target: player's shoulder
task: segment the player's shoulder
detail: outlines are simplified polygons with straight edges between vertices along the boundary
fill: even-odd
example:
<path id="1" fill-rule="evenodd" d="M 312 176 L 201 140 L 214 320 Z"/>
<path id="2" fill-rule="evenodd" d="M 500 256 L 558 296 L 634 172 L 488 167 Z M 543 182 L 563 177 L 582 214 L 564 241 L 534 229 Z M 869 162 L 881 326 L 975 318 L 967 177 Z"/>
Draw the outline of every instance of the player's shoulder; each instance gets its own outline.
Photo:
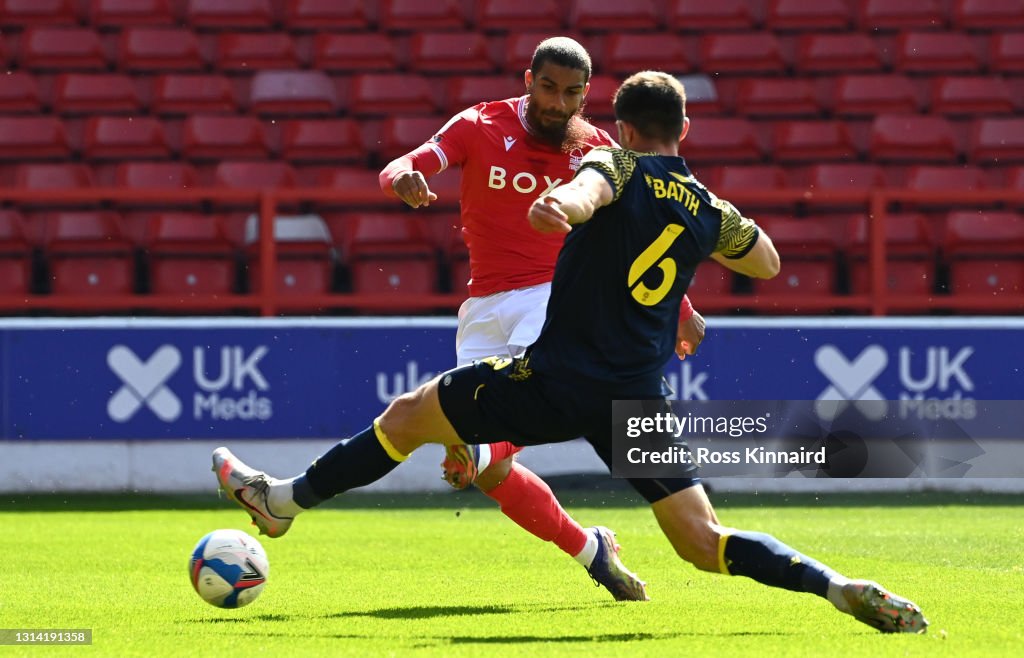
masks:
<path id="1" fill-rule="evenodd" d="M 610 136 L 608 132 L 592 124 L 589 121 L 583 120 L 584 132 L 584 140 L 587 145 L 591 147 L 608 146 L 618 146 L 615 140 Z"/>

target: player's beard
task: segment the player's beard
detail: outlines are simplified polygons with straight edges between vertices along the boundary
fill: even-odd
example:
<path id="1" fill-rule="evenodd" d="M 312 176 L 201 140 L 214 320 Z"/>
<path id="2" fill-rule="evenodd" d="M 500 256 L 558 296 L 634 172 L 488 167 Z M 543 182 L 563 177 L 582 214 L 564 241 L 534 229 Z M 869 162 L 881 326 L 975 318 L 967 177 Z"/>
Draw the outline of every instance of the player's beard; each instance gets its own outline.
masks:
<path id="1" fill-rule="evenodd" d="M 542 113 L 533 102 L 528 104 L 526 113 L 528 122 L 535 135 L 544 142 L 558 148 L 567 153 L 584 145 L 587 135 L 587 124 L 581 113 L 583 105 L 565 119 L 565 115 L 554 113 Z M 544 123 L 542 119 L 560 119 L 558 123 Z"/>

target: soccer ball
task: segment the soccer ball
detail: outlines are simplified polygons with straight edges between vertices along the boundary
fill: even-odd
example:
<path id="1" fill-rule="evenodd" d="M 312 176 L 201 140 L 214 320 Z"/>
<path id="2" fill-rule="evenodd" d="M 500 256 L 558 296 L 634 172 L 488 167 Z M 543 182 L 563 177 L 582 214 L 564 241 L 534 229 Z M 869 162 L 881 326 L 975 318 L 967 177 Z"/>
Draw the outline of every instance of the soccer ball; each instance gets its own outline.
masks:
<path id="1" fill-rule="evenodd" d="M 256 599 L 264 588 L 269 572 L 269 565 L 266 552 L 258 541 L 247 533 L 233 529 L 221 529 L 210 532 L 200 539 L 192 553 L 189 570 L 192 585 L 201 598 L 212 605 L 224 608 L 237 608 L 247 605 Z"/>

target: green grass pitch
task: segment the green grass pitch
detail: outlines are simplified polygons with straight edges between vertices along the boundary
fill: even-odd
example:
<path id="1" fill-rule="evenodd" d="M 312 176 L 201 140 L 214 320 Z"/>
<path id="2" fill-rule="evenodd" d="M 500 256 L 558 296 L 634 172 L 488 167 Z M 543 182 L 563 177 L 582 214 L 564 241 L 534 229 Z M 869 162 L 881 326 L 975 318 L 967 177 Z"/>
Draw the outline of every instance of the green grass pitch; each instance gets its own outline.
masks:
<path id="1" fill-rule="evenodd" d="M 93 628 L 92 646 L 0 646 L 0 655 L 193 656 L 588 656 L 918 656 L 1020 656 L 1024 651 L 1024 496 L 909 494 L 881 496 L 712 496 L 724 524 L 765 531 L 852 576 L 872 578 L 919 603 L 932 624 L 925 636 L 883 636 L 812 596 L 761 587 L 753 581 L 698 572 L 675 557 L 646 507 L 618 493 L 595 494 L 572 490 L 561 497 L 568 510 L 584 524 L 604 524 L 618 531 L 625 562 L 648 581 L 651 603 L 614 603 L 571 559 L 515 527 L 478 494 L 395 497 L 349 495 L 301 518 L 285 538 L 262 540 L 272 565 L 269 582 L 261 597 L 249 607 L 229 612 L 206 605 L 190 588 L 186 565 L 194 543 L 206 532 L 221 527 L 248 528 L 244 513 L 216 497 L 178 498 L 123 496 L 0 496 L 0 628 Z"/>

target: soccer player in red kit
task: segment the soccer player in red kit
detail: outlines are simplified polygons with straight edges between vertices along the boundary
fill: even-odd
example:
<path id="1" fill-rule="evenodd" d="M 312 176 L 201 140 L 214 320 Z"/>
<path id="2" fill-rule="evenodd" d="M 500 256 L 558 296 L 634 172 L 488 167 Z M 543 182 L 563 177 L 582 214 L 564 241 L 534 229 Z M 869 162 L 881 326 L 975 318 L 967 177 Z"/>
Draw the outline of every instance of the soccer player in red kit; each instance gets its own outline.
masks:
<path id="1" fill-rule="evenodd" d="M 581 118 L 580 110 L 588 90 L 591 65 L 586 49 L 572 39 L 557 37 L 540 42 L 525 76 L 526 96 L 478 104 L 454 116 L 422 146 L 390 163 L 380 174 L 381 189 L 417 209 L 436 199 L 425 179 L 452 166 L 462 167 L 461 198 L 462 233 L 470 254 L 469 299 L 461 306 L 456 341 L 458 366 L 493 356 L 517 356 L 536 340 L 543 325 L 554 265 L 565 236 L 537 234 L 526 220 L 531 200 L 571 180 L 585 153 L 595 146 L 616 145 L 609 135 Z M 512 457 L 521 449 L 504 441 L 490 445 L 449 447 L 444 464 L 445 478 L 458 489 L 474 483 L 500 505 L 502 512 L 533 535 L 556 544 L 594 574 L 591 564 L 602 540 L 615 547 L 610 531 L 600 527 L 584 529 L 564 511 L 546 483 Z M 601 581 L 617 598 L 647 598 L 641 581 L 637 579 L 630 587 Z M 694 349 L 703 335 L 703 319 L 697 313 L 684 325 Z"/>

